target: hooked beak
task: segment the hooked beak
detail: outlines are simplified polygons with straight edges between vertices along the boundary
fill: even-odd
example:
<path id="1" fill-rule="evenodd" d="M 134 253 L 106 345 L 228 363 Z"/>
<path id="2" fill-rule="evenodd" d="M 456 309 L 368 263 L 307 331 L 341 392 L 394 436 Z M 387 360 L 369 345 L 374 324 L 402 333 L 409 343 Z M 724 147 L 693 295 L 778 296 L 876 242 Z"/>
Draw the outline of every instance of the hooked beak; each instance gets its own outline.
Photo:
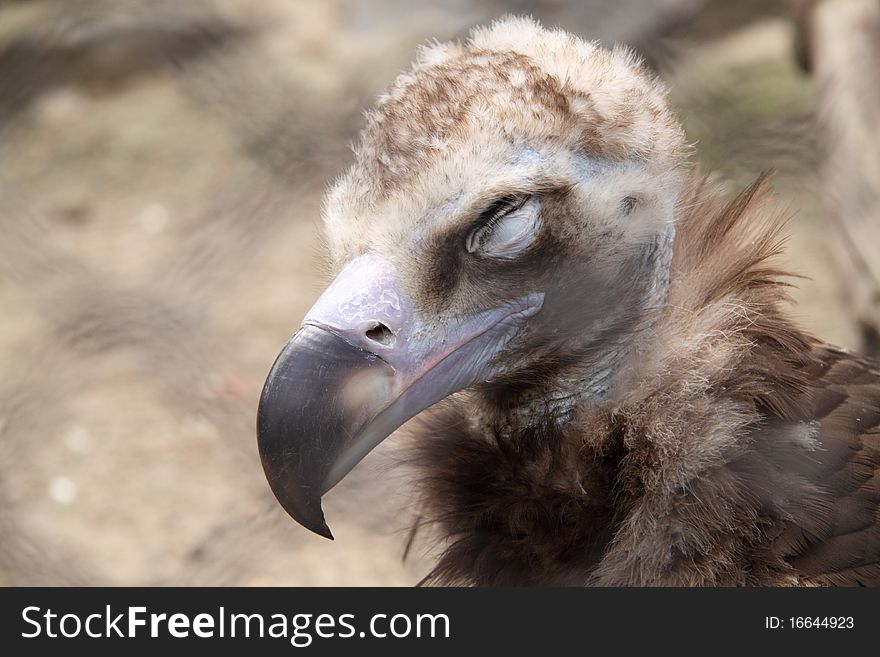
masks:
<path id="1" fill-rule="evenodd" d="M 427 322 L 416 314 L 392 266 L 373 254 L 358 257 L 345 268 L 310 310 L 298 332 L 287 342 L 270 371 L 260 399 L 257 420 L 258 446 L 266 478 L 282 507 L 300 524 L 323 537 L 333 539 L 321 507 L 321 497 L 341 480 L 368 453 L 407 420 L 438 401 L 497 373 L 492 357 L 514 336 L 527 318 L 541 309 L 543 294 L 535 292 L 485 311 L 443 322 Z"/>

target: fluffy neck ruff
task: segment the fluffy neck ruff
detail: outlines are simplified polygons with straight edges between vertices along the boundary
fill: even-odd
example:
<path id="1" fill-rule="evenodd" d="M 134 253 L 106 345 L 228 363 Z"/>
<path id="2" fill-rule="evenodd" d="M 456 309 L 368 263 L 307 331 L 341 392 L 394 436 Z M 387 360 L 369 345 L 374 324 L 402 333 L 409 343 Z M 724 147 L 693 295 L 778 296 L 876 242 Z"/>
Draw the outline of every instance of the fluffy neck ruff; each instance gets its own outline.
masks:
<path id="1" fill-rule="evenodd" d="M 761 210 L 763 177 L 727 204 L 707 193 L 697 180 L 685 215 L 679 219 L 663 305 L 648 331 L 640 333 L 599 404 L 575 396 L 561 423 L 549 399 L 546 412 L 514 422 L 508 417 L 486 418 L 475 394 L 456 396 L 427 416 L 414 442 L 415 463 L 422 488 L 422 524 L 432 524 L 441 538 L 442 553 L 426 584 L 519 585 L 609 583 L 650 583 L 639 575 L 640 569 L 665 567 L 637 557 L 640 542 L 627 530 L 639 513 L 664 514 L 664 500 L 675 491 L 694 486 L 707 470 L 729 462 L 744 451 L 750 428 L 774 417 L 794 417 L 806 384 L 800 372 L 813 343 L 783 316 L 784 274 L 771 264 L 779 249 L 780 221 Z M 737 550 L 759 549 L 762 536 L 740 536 Z M 726 581 L 717 573 L 706 577 L 705 583 Z M 707 536 L 723 529 L 706 527 Z"/>

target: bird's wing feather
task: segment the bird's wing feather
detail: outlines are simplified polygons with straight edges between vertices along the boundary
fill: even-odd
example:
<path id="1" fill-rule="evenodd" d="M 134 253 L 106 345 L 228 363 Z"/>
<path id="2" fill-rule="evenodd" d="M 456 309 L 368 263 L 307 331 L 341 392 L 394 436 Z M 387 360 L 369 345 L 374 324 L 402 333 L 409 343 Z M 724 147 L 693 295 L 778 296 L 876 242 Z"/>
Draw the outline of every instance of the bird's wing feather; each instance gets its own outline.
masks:
<path id="1" fill-rule="evenodd" d="M 817 424 L 816 438 L 819 443 L 807 475 L 823 493 L 823 503 L 814 506 L 812 521 L 792 522 L 778 538 L 776 546 L 802 578 L 819 584 L 880 586 L 880 372 L 875 364 L 859 357 L 826 347 L 818 347 L 814 353 L 816 357 L 806 372 L 810 379 L 808 419 Z"/>

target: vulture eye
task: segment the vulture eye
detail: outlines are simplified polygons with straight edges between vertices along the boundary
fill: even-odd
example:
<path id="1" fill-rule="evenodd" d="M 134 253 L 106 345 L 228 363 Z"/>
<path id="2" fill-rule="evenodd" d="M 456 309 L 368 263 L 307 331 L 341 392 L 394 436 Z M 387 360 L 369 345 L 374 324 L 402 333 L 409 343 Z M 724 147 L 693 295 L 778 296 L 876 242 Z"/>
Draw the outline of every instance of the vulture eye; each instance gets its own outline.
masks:
<path id="1" fill-rule="evenodd" d="M 536 235 L 540 226 L 540 202 L 537 197 L 515 196 L 502 199 L 491 204 L 481 215 L 476 228 L 471 232 L 466 241 L 467 252 L 500 258 L 513 258 L 530 244 Z"/>

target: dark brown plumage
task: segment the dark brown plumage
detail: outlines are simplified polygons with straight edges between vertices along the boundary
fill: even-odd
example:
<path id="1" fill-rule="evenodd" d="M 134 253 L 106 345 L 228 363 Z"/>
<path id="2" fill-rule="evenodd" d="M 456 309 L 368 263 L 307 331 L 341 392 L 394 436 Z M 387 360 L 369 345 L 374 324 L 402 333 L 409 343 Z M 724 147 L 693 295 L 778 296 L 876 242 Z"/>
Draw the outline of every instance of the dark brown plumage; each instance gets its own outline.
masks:
<path id="1" fill-rule="evenodd" d="M 763 178 L 725 205 L 699 185 L 676 239 L 668 305 L 638 349 L 661 354 L 650 362 L 637 363 L 629 376 L 638 385 L 594 408 L 581 408 L 567 425 L 559 426 L 550 415 L 511 429 L 501 407 L 486 404 L 479 394 L 450 399 L 417 430 L 414 442 L 425 510 L 421 522 L 433 522 L 448 545 L 425 583 L 495 585 L 777 585 L 800 584 L 880 585 L 880 375 L 875 364 L 825 345 L 798 330 L 785 315 L 785 276 L 772 262 L 780 247 L 780 221 L 767 218 Z"/>

